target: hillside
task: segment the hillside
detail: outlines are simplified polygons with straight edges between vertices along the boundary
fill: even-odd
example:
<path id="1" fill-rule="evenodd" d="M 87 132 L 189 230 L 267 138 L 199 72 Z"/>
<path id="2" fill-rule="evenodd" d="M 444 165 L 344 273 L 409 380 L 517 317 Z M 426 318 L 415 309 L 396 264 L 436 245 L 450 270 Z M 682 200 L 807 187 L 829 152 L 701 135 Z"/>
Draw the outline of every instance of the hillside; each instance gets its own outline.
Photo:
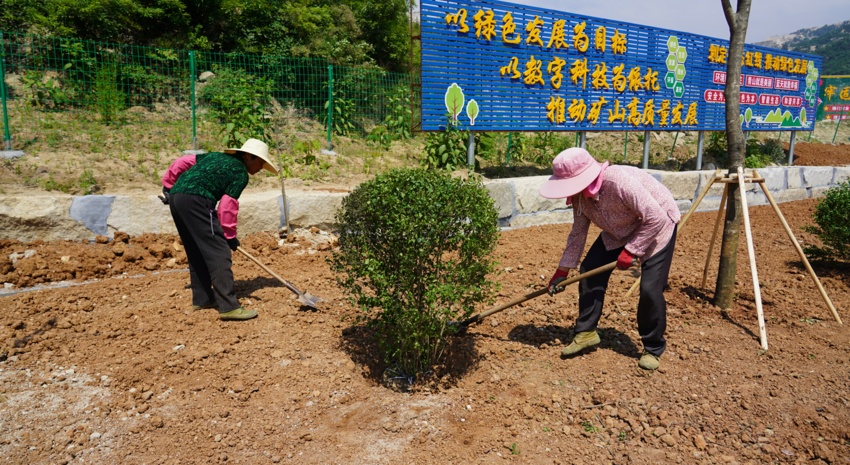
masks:
<path id="1" fill-rule="evenodd" d="M 765 41 L 755 43 L 757 45 L 819 55 L 823 57 L 823 68 L 820 75 L 850 75 L 850 20 L 844 22 L 812 28 L 802 29 L 790 34 L 771 38 Z"/>

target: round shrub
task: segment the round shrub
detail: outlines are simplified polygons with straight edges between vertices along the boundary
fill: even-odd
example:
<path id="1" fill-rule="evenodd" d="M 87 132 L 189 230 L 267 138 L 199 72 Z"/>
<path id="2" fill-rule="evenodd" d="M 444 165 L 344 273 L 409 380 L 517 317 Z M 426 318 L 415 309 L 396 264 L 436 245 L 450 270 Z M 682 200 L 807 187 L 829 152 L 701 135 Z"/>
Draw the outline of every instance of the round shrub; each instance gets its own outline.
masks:
<path id="1" fill-rule="evenodd" d="M 817 226 L 807 226 L 805 230 L 818 236 L 824 247 L 812 246 L 805 247 L 806 254 L 815 259 L 850 260 L 850 180 L 841 183 L 835 187 L 829 189 L 816 206 L 813 218 Z"/>
<path id="2" fill-rule="evenodd" d="M 456 179 L 441 171 L 418 169 L 395 169 L 360 185 L 345 198 L 336 217 L 340 248 L 329 260 L 332 269 L 340 274 L 337 280 L 363 312 L 362 318 L 372 326 L 384 360 L 395 373 L 411 378 L 424 374 L 440 359 L 454 328 L 450 322 L 471 316 L 476 303 L 489 301 L 496 284 L 487 279 L 496 266 L 491 256 L 499 236 L 498 217 L 493 201 L 480 181 Z"/>

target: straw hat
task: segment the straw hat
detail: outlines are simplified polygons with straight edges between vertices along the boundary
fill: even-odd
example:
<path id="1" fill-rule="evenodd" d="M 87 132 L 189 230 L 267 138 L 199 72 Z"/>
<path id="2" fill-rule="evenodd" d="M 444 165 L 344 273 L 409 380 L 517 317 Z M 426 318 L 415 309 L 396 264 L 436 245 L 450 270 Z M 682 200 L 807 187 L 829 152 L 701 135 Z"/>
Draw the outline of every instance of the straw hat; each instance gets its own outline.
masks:
<path id="1" fill-rule="evenodd" d="M 277 174 L 279 172 L 272 163 L 269 156 L 269 149 L 267 144 L 255 138 L 250 138 L 243 144 L 241 148 L 227 148 L 224 152 L 228 154 L 233 154 L 238 152 L 247 153 L 261 158 L 264 162 L 264 168 L 273 174 Z"/>
<path id="2" fill-rule="evenodd" d="M 585 149 L 574 147 L 561 152 L 552 162 L 553 174 L 539 189 L 540 195 L 546 198 L 563 198 L 572 196 L 584 190 L 598 177 L 602 170 L 602 165 L 595 160 Z"/>

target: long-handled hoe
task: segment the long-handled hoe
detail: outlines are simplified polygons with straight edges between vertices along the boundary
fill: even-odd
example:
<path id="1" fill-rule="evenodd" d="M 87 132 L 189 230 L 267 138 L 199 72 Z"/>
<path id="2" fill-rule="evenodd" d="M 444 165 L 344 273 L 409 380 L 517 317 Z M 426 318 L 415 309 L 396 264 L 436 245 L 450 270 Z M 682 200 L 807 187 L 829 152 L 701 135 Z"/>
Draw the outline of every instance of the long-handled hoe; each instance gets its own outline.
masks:
<path id="1" fill-rule="evenodd" d="M 516 305 L 535 298 L 547 293 L 548 289 L 545 287 L 536 291 L 532 292 L 503 304 L 501 304 L 453 325 L 457 328 L 457 334 L 464 333 L 468 326 L 474 323 L 480 322 L 482 319 Z M 564 281 L 556 287 L 556 293 L 562 292 L 566 287 L 583 279 L 588 278 L 607 271 L 613 270 L 616 266 L 618 262 L 613 262 L 608 264 L 575 276 Z"/>

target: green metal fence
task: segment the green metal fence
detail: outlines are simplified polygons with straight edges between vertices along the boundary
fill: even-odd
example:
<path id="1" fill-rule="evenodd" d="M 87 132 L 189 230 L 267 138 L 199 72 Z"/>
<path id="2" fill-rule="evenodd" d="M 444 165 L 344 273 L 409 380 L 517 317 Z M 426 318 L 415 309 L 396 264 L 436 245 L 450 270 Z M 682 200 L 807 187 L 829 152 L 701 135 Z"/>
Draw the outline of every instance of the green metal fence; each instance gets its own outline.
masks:
<path id="1" fill-rule="evenodd" d="M 167 143 L 167 150 L 218 149 L 229 141 L 261 136 L 273 144 L 284 139 L 275 131 L 286 118 L 303 117 L 324 126 L 329 144 L 332 132 L 343 134 L 366 131 L 392 117 L 401 98 L 409 99 L 411 88 L 410 76 L 372 68 L 334 66 L 322 59 L 177 50 L 0 32 L 0 94 L 3 112 L 3 136 L 7 149 L 25 149 L 35 143 L 68 150 L 106 151 L 131 153 L 148 139 Z"/>

